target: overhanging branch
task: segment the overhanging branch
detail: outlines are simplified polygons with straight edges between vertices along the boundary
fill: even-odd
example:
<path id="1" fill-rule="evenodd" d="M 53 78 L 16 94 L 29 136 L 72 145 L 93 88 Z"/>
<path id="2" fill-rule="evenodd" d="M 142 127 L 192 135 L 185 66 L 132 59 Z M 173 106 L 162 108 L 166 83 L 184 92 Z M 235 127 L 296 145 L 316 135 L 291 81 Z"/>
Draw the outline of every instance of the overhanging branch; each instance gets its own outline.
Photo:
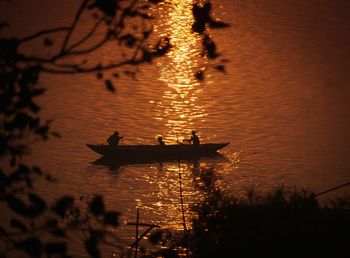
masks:
<path id="1" fill-rule="evenodd" d="M 92 67 L 88 67 L 84 68 L 78 65 L 54 65 L 53 67 L 49 67 L 41 66 L 41 70 L 44 72 L 56 74 L 77 74 L 88 73 L 92 72 L 109 70 L 121 67 L 127 65 L 138 65 L 147 61 L 143 59 L 133 60 L 135 59 L 127 59 L 129 60 L 125 60 L 118 63 L 114 63 L 107 65 L 97 65 Z"/>
<path id="2" fill-rule="evenodd" d="M 76 48 L 85 42 L 93 35 L 94 35 L 94 34 L 99 26 L 103 20 L 104 19 L 100 19 L 100 20 L 96 22 L 96 23 L 89 33 L 85 35 L 85 36 L 68 48 L 67 47 L 67 51 L 68 53 L 75 48 Z"/>
<path id="3" fill-rule="evenodd" d="M 71 36 L 77 23 L 79 20 L 80 16 L 87 4 L 89 0 L 84 0 L 76 15 L 72 24 L 65 39 L 61 49 L 61 54 L 63 54 Z"/>
<path id="4" fill-rule="evenodd" d="M 24 42 L 32 40 L 38 37 L 42 36 L 46 34 L 56 33 L 57 32 L 63 31 L 67 31 L 71 28 L 69 27 L 57 27 L 59 28 L 49 29 L 43 30 L 38 32 L 34 34 L 23 38 L 19 40 L 20 43 L 24 43 Z"/>

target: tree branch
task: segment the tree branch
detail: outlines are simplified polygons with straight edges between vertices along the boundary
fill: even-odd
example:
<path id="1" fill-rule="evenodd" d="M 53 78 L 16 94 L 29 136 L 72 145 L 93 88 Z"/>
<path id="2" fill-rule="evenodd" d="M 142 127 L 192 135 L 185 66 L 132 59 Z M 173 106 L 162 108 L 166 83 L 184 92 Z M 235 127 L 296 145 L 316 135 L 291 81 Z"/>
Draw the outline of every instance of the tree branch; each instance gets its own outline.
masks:
<path id="1" fill-rule="evenodd" d="M 99 65 L 93 67 L 89 67 L 85 68 L 73 65 L 62 65 L 51 68 L 42 66 L 41 68 L 43 72 L 51 73 L 56 74 L 74 74 L 87 73 L 105 70 L 108 70 L 120 67 L 127 65 L 138 65 L 142 63 L 147 62 L 146 61 L 142 59 L 137 60 L 131 59 L 127 59 L 129 60 L 125 60 L 118 63 L 114 63 L 107 65 L 103 66 Z M 62 70 L 56 68 L 67 68 Z"/>
<path id="2" fill-rule="evenodd" d="M 109 39 L 108 34 L 107 36 L 95 45 L 89 48 L 83 50 L 75 51 L 71 51 L 72 48 L 67 49 L 67 51 L 58 54 L 49 58 L 44 58 L 32 56 L 26 56 L 22 54 L 20 58 L 20 61 L 30 62 L 47 63 L 52 63 L 52 64 L 59 59 L 68 57 L 73 56 L 88 54 L 98 49 L 108 42 Z"/>
<path id="3" fill-rule="evenodd" d="M 76 48 L 87 40 L 94 34 L 96 30 L 99 26 L 103 20 L 104 19 L 100 19 L 94 26 L 90 32 L 78 41 L 71 46 L 72 47 L 67 48 L 67 52 L 69 52 L 75 48 Z"/>
<path id="4" fill-rule="evenodd" d="M 76 55 L 81 55 L 90 53 L 96 50 L 106 43 L 109 39 L 109 37 L 107 34 L 106 37 L 94 46 L 84 50 L 76 51 L 66 52 L 62 54 L 60 54 L 53 59 L 57 59 L 61 57 L 64 57 Z"/>
<path id="5" fill-rule="evenodd" d="M 65 39 L 61 49 L 61 55 L 63 54 L 71 36 L 77 23 L 79 20 L 80 16 L 87 4 L 89 0 L 84 0 L 76 15 L 72 24 Z"/>
<path id="6" fill-rule="evenodd" d="M 114 33 L 108 33 L 98 42 L 92 46 L 85 49 L 77 50 L 73 51 L 80 46 L 95 34 L 103 19 L 98 20 L 88 33 L 70 46 L 67 47 L 72 34 L 79 20 L 84 9 L 90 0 L 84 0 L 81 5 L 70 27 L 65 27 L 42 31 L 31 36 L 23 39 L 23 41 L 29 40 L 47 33 L 51 33 L 64 30 L 68 31 L 61 49 L 59 53 L 54 56 L 48 58 L 36 57 L 28 57 L 24 55 L 21 56 L 21 61 L 28 62 L 36 62 L 41 66 L 43 71 L 50 73 L 66 74 L 87 73 L 96 71 L 107 70 L 123 66 L 124 65 L 134 65 L 139 64 L 145 61 L 137 58 L 137 54 L 147 37 L 146 35 L 138 41 L 138 43 L 131 58 L 117 63 L 113 63 L 105 66 L 99 65 L 87 67 L 83 67 L 85 63 L 75 64 L 59 64 L 55 61 L 61 60 L 64 58 L 89 54 L 99 49 L 109 41 L 113 37 L 117 39 L 118 35 L 122 32 L 124 27 L 123 24 L 127 16 L 127 12 L 122 12 L 116 25 Z M 133 8 L 138 1 L 139 0 L 133 0 L 125 10 L 129 10 Z"/>
<path id="7" fill-rule="evenodd" d="M 49 34 L 61 31 L 69 31 L 70 27 L 58 27 L 58 28 L 43 30 L 38 32 L 34 34 L 23 38 L 19 40 L 20 42 L 21 43 L 32 40 L 37 37 L 39 37 L 46 34 Z"/>
<path id="8" fill-rule="evenodd" d="M 59 59 L 65 58 L 70 56 L 74 56 L 88 54 L 98 49 L 108 42 L 111 36 L 107 34 L 101 41 L 97 43 L 93 46 L 86 49 L 81 50 L 71 51 L 73 50 L 88 40 L 92 36 L 94 35 L 97 29 L 103 20 L 103 19 L 99 20 L 94 26 L 90 32 L 71 46 L 67 48 L 67 45 L 76 25 L 78 22 L 81 15 L 89 0 L 84 0 L 76 15 L 72 24 L 70 27 L 62 27 L 48 30 L 44 30 L 37 33 L 31 36 L 22 39 L 21 42 L 27 41 L 43 35 L 48 33 L 52 33 L 60 31 L 68 31 L 68 33 L 64 40 L 64 42 L 60 51 L 57 55 L 49 58 L 33 57 L 28 57 L 22 54 L 21 61 L 31 61 L 41 63 L 50 63 L 56 66 L 55 62 Z M 113 36 L 116 37 L 121 33 L 124 27 L 122 25 L 126 17 L 126 12 L 122 12 L 122 13 L 118 22 L 116 25 L 117 31 L 115 31 Z M 134 7 L 138 0 L 133 0 L 130 4 L 127 9 L 129 10 Z M 134 60 L 139 49 L 140 45 L 135 49 Z M 138 43 L 142 45 L 142 42 Z"/>

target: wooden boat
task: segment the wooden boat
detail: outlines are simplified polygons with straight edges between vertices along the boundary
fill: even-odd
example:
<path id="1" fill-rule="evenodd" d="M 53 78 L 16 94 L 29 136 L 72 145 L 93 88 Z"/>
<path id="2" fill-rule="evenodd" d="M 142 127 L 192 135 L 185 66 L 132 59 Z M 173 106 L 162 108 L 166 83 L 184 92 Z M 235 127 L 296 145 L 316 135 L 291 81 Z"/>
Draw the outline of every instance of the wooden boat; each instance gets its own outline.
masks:
<path id="1" fill-rule="evenodd" d="M 203 156 L 208 156 L 213 154 L 217 154 L 217 151 L 223 148 L 230 143 L 210 143 L 206 144 L 195 145 L 189 144 L 180 144 L 166 145 L 165 147 L 161 147 L 158 145 L 122 145 L 114 146 L 99 144 L 101 145 L 87 144 L 90 149 L 101 155 L 115 159 L 126 160 L 132 160 L 136 159 L 141 160 L 165 160 L 188 159 L 197 158 Z"/>

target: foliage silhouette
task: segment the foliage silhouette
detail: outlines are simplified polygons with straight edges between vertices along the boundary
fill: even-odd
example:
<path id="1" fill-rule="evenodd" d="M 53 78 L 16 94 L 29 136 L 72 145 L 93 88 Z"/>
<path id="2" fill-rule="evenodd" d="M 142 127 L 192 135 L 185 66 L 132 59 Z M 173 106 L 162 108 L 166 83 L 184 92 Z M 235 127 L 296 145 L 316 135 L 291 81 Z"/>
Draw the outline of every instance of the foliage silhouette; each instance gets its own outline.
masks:
<path id="1" fill-rule="evenodd" d="M 96 78 L 103 81 L 107 91 L 116 92 L 113 80 L 119 79 L 122 73 L 131 77 L 135 76 L 137 66 L 147 63 L 151 63 L 154 59 L 165 55 L 171 48 L 171 38 L 165 37 L 152 41 L 150 36 L 152 31 L 152 17 L 148 14 L 151 6 L 162 2 L 153 0 L 146 1 L 136 0 L 125 1 L 121 0 L 82 0 L 70 26 L 46 28 L 34 34 L 21 38 L 0 38 L 0 201 L 1 213 L 7 215 L 1 220 L 0 231 L 0 257 L 13 257 L 19 255 L 31 257 L 69 257 L 69 234 L 80 232 L 86 252 L 91 257 L 101 257 L 101 244 L 113 245 L 122 257 L 124 252 L 113 234 L 114 243 L 109 240 L 112 234 L 111 228 L 118 226 L 119 212 L 106 209 L 102 196 L 83 197 L 79 199 L 69 196 L 60 196 L 52 206 L 35 190 L 34 183 L 36 179 L 43 178 L 51 184 L 56 180 L 37 166 L 23 163 L 23 156 L 30 154 L 30 145 L 36 141 L 47 140 L 51 137 L 60 137 L 59 133 L 51 130 L 51 120 L 44 120 L 40 114 L 41 108 L 35 99 L 45 93 L 45 88 L 38 85 L 42 73 L 67 74 L 96 73 Z M 210 13 L 210 4 L 193 4 L 195 23 L 200 24 L 200 30 L 193 29 L 203 37 L 203 55 L 213 59 L 218 56 L 215 45 L 206 30 L 206 25 L 215 28 L 227 27 L 227 24 L 212 20 Z M 111 41 L 117 42 L 121 59 L 108 63 L 90 57 Z M 52 48 L 54 53 L 49 56 L 33 56 L 21 51 L 22 47 L 34 44 L 40 39 L 45 48 Z M 72 37 L 78 26 L 83 14 L 90 14 L 94 22 L 89 32 L 73 41 Z M 195 13 L 209 6 L 204 17 Z M 0 29 L 4 29 L 11 24 L 0 20 Z M 103 30 L 104 34 L 101 39 L 96 36 L 97 32 Z"/>
<path id="2" fill-rule="evenodd" d="M 260 256 L 267 257 L 348 257 L 350 253 L 348 246 L 348 233 L 350 229 L 350 197 L 333 199 L 331 203 L 322 208 L 315 198 L 315 194 L 305 189 L 298 190 L 281 187 L 270 193 L 259 196 L 252 190 L 248 192 L 245 199 L 227 195 L 215 187 L 216 178 L 212 170 L 202 170 L 197 185 L 205 194 L 203 201 L 193 207 L 196 214 L 190 234 L 168 233 L 157 232 L 148 239 L 154 243 L 162 245 L 165 250 L 177 251 L 178 255 L 182 255 L 185 248 L 191 257 L 256 257 Z M 144 257 L 175 257 L 173 254 L 169 256 L 156 253 Z"/>

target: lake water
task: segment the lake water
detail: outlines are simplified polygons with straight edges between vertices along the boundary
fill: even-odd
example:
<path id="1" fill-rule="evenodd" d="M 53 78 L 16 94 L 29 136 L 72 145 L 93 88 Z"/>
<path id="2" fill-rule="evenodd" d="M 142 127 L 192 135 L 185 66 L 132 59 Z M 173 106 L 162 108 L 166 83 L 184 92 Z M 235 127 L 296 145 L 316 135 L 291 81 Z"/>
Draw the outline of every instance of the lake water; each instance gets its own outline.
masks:
<path id="1" fill-rule="evenodd" d="M 191 1 L 170 0 L 161 4 L 161 9 L 155 12 L 160 16 L 155 25 L 155 35 L 168 35 L 174 47 L 164 58 L 157 60 L 152 64 L 140 67 L 135 80 L 125 76 L 115 81 L 116 94 L 109 93 L 94 75 L 60 75 L 44 74 L 40 83 L 49 90 L 41 100 L 45 117 L 52 118 L 54 127 L 63 137 L 35 145 L 31 160 L 40 165 L 60 180 L 54 185 L 43 184 L 38 186 L 50 199 L 67 192 L 76 196 L 95 193 L 104 195 L 110 208 L 123 211 L 122 221 L 133 221 L 139 207 L 142 221 L 172 228 L 182 228 L 180 197 L 179 164 L 175 163 L 129 165 L 117 167 L 91 164 L 100 156 L 86 147 L 86 143 L 104 143 L 109 135 L 117 129 L 124 137 L 123 144 L 156 143 L 157 136 L 161 135 L 168 144 L 187 137 L 194 128 L 203 142 L 230 142 L 229 146 L 221 151 L 225 158 L 215 159 L 202 159 L 195 163 L 180 163 L 180 172 L 187 223 L 190 219 L 189 207 L 201 198 L 195 186 L 196 177 L 200 167 L 213 167 L 222 188 L 231 193 L 242 194 L 252 187 L 259 191 L 266 191 L 280 185 L 309 187 L 316 192 L 350 181 L 350 32 L 350 1 L 232 1 L 226 0 L 214 2 L 214 16 L 230 23 L 230 28 L 211 31 L 222 58 L 230 61 L 225 64 L 226 72 L 222 73 L 209 69 L 205 74 L 205 80 L 197 81 L 193 75 L 198 70 L 211 62 L 199 58 L 200 48 L 200 37 L 190 32 L 192 22 Z M 40 28 L 44 19 L 61 25 L 70 22 L 75 4 L 51 1 L 43 4 L 47 11 L 44 16 L 36 16 L 25 30 L 19 26 L 21 21 L 39 10 L 34 8 L 25 16 L 14 23 L 12 29 L 22 33 Z M 105 48 L 99 58 L 113 57 L 115 53 Z M 134 230 L 124 226 L 125 233 Z M 349 189 L 343 189 L 340 193 L 350 193 Z"/>

